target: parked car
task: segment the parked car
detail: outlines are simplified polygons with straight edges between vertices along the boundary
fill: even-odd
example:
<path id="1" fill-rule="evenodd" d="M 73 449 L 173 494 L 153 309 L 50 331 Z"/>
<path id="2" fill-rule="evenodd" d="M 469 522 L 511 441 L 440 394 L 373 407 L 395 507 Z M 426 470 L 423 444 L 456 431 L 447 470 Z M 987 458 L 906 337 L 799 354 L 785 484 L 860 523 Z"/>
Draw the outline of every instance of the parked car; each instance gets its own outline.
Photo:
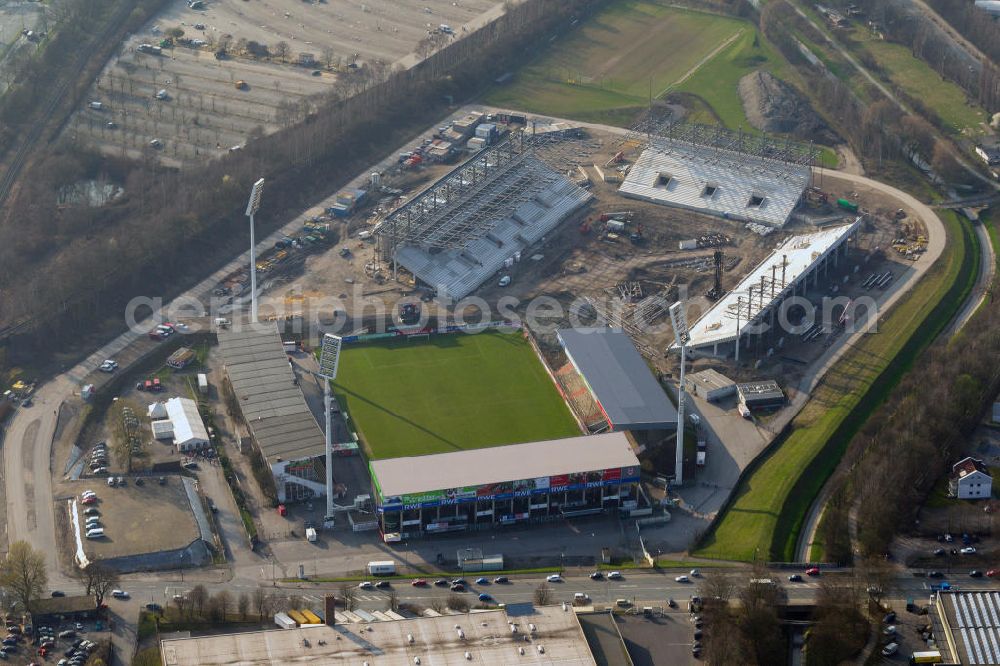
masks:
<path id="1" fill-rule="evenodd" d="M 372 582 L 368 581 L 362 581 L 358 586 L 359 589 L 364 589 L 369 590 L 374 588 L 374 586 Z"/>
<path id="2" fill-rule="evenodd" d="M 624 578 L 620 571 L 612 571 L 608 573 L 607 578 L 611 580 L 618 580 Z"/>
<path id="3" fill-rule="evenodd" d="M 895 612 L 891 611 L 885 615 L 882 620 L 884 624 L 891 624 L 895 621 L 897 616 Z"/>
<path id="4" fill-rule="evenodd" d="M 489 602 L 493 601 L 493 599 L 491 595 L 487 593 L 482 593 L 478 595 L 478 600 L 481 602 Z"/>
<path id="5" fill-rule="evenodd" d="M 485 577 L 480 577 L 475 580 L 477 585 L 485 585 L 489 584 L 489 580 Z"/>
<path id="6" fill-rule="evenodd" d="M 103 372 L 108 373 L 113 373 L 118 367 L 118 363 L 111 359 L 107 359 L 101 363 L 98 369 Z"/>
<path id="7" fill-rule="evenodd" d="M 686 575 L 680 575 L 674 578 L 675 582 L 682 583 L 686 583 L 690 582 L 688 576 Z"/>
<path id="8" fill-rule="evenodd" d="M 449 582 L 445 579 L 439 579 L 434 582 L 435 586 L 441 586 L 439 587 L 448 586 Z"/>
<path id="9" fill-rule="evenodd" d="M 119 599 L 128 599 L 129 595 L 126 591 L 118 589 L 114 589 L 112 592 L 112 597 Z"/>
<path id="10" fill-rule="evenodd" d="M 820 569 L 817 567 L 811 567 L 806 569 L 805 574 L 809 576 L 819 576 L 820 574 Z"/>
<path id="11" fill-rule="evenodd" d="M 977 552 L 976 548 L 971 546 L 969 546 L 961 548 L 959 552 L 964 555 L 970 554 L 974 554 Z"/>
<path id="12" fill-rule="evenodd" d="M 563 578 L 558 574 L 552 574 L 546 577 L 547 582 L 552 582 L 554 583 L 559 582 L 563 582 Z"/>
<path id="13" fill-rule="evenodd" d="M 881 653 L 884 656 L 892 656 L 899 650 L 899 646 L 896 642 L 891 642 L 882 648 Z"/>
<path id="14" fill-rule="evenodd" d="M 986 576 L 991 578 L 997 576 L 1000 571 L 1000 570 L 996 569 L 990 569 L 986 571 Z"/>
<path id="15" fill-rule="evenodd" d="M 415 579 L 411 581 L 411 585 L 417 587 L 422 587 L 427 586 L 427 581 L 424 579 Z"/>
<path id="16" fill-rule="evenodd" d="M 943 578 L 943 574 L 939 571 L 931 571 L 926 575 L 931 578 Z"/>
<path id="17" fill-rule="evenodd" d="M 386 589 L 391 587 L 391 585 L 390 581 L 386 580 L 380 580 L 375 583 L 376 587 L 382 589 Z"/>
<path id="18" fill-rule="evenodd" d="M 506 576 L 499 576 L 494 579 L 494 583 L 499 584 L 509 584 L 510 582 L 509 578 Z"/>
<path id="19" fill-rule="evenodd" d="M 697 569 L 692 569 L 690 572 L 690 576 L 693 577 L 700 577 L 701 575 L 700 570 L 696 568 Z"/>
<path id="20" fill-rule="evenodd" d="M 595 580 L 600 580 L 604 578 L 603 574 L 599 571 L 595 571 L 590 574 L 590 579 Z"/>
<path id="21" fill-rule="evenodd" d="M 979 570 L 974 570 L 970 571 L 969 576 L 975 578 L 979 578 L 983 576 L 983 572 Z"/>
<path id="22" fill-rule="evenodd" d="M 465 591 L 465 587 L 463 584 L 453 583 L 450 587 L 451 591 L 456 592 L 463 592 Z"/>
<path id="23" fill-rule="evenodd" d="M 797 574 L 793 574 L 788 577 L 789 582 L 802 582 L 803 579 L 801 575 Z"/>

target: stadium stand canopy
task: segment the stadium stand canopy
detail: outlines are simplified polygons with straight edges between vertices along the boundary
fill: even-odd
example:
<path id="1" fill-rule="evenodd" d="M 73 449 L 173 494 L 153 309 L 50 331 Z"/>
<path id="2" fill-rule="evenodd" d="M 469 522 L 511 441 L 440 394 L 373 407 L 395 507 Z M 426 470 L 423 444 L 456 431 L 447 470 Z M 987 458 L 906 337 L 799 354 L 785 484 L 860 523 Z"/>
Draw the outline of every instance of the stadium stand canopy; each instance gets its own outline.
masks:
<path id="1" fill-rule="evenodd" d="M 758 323 L 811 276 L 822 263 L 844 244 L 860 225 L 859 217 L 854 223 L 825 229 L 815 233 L 790 237 L 780 245 L 733 289 L 717 302 L 691 326 L 688 347 L 694 349 L 735 341 L 741 332 Z"/>
<path id="2" fill-rule="evenodd" d="M 648 136 L 646 148 L 630 169 L 619 190 L 622 195 L 737 220 L 749 221 L 780 228 L 786 223 L 810 181 L 811 173 L 808 163 L 813 153 L 807 148 L 720 129 L 707 130 L 700 125 L 670 125 L 665 135 Z"/>
<path id="3" fill-rule="evenodd" d="M 672 429 L 676 427 L 677 411 L 627 334 L 620 329 L 602 328 L 559 329 L 557 335 L 570 361 L 583 378 L 613 430 L 639 430 Z"/>
<path id="4" fill-rule="evenodd" d="M 229 379 L 245 420 L 263 454 L 269 463 L 310 458 L 325 454 L 325 440 L 319 425 L 308 407 L 282 346 L 281 338 L 275 325 L 260 325 L 237 331 L 219 331 L 218 338 Z"/>
<path id="5" fill-rule="evenodd" d="M 397 262 L 423 282 L 437 289 L 441 295 L 456 299 L 466 296 L 554 229 L 564 220 L 592 198 L 591 194 L 565 178 L 541 161 L 518 141 L 511 139 L 495 147 L 486 149 L 455 169 L 382 221 L 375 229 L 381 254 L 385 260 Z"/>
<path id="6" fill-rule="evenodd" d="M 382 498 L 398 497 L 442 490 L 459 486 L 470 487 L 522 480 L 600 471 L 618 468 L 638 468 L 639 462 L 623 432 L 601 434 L 437 454 L 371 461 L 370 467 L 377 480 Z"/>

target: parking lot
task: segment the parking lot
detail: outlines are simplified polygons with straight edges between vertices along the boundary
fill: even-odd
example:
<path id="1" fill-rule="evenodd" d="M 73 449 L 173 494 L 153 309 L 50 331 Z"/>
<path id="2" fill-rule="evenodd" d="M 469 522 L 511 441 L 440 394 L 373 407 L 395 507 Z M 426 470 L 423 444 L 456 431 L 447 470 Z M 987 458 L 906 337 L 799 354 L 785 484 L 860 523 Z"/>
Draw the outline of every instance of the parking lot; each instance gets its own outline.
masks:
<path id="1" fill-rule="evenodd" d="M 428 32 L 447 24 L 460 36 L 462 26 L 498 4 L 495 0 L 467 0 L 451 3 L 428 3 L 411 0 L 376 0 L 361 5 L 343 0 L 312 4 L 294 0 L 246 3 L 233 0 L 208 2 L 205 9 L 191 9 L 183 2 L 171 6 L 136 34 L 130 37 L 95 82 L 89 98 L 65 130 L 69 136 L 91 140 L 110 153 L 134 156 L 153 151 L 166 163 L 178 165 L 190 160 L 219 155 L 244 144 L 254 131 L 268 133 L 301 120 L 316 104 L 316 97 L 333 90 L 342 77 L 356 76 L 353 65 L 378 62 L 387 66 L 413 51 Z M 159 45 L 171 30 L 183 30 L 182 42 L 164 47 L 159 55 L 138 50 L 141 44 Z M 310 54 L 314 62 L 301 67 L 302 54 Z M 215 53 L 222 48 L 226 54 L 220 60 Z M 100 102 L 101 108 L 91 108 L 90 102 Z"/>
<path id="2" fill-rule="evenodd" d="M 81 530 L 86 517 L 85 510 L 92 507 L 97 510 L 104 537 L 99 539 L 83 539 L 84 550 L 88 559 L 94 561 L 183 548 L 199 537 L 199 530 L 179 476 L 166 476 L 164 485 L 160 485 L 157 477 L 144 478 L 141 486 L 137 485 L 137 477 L 124 477 L 125 485 L 109 487 L 106 482 L 89 481 L 66 484 L 77 500 Z M 89 506 L 79 502 L 82 493 L 89 490 L 96 493 L 98 500 Z M 71 519 L 68 528 L 73 529 Z"/>

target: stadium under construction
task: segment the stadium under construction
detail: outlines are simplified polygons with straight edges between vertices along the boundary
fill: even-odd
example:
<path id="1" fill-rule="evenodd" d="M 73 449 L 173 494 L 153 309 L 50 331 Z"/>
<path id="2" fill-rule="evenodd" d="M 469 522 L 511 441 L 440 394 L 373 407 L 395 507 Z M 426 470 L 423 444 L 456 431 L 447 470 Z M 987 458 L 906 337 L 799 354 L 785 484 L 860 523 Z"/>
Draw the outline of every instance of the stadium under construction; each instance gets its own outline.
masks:
<path id="1" fill-rule="evenodd" d="M 422 283 L 436 290 L 441 297 L 460 299 L 472 292 L 500 270 L 518 261 L 526 250 L 542 240 L 566 219 L 592 199 L 592 195 L 557 172 L 534 154 L 534 142 L 522 132 L 517 132 L 497 145 L 480 151 L 381 221 L 374 231 L 378 245 L 376 256 L 392 265 L 394 274 L 400 265 Z"/>

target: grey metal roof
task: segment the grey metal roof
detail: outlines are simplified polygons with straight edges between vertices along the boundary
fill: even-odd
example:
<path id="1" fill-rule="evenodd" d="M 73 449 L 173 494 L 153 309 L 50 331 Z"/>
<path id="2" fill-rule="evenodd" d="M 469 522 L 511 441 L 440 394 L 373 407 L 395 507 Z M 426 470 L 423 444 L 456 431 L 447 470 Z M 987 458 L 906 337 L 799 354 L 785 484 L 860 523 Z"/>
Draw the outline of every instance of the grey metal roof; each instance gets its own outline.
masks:
<path id="1" fill-rule="evenodd" d="M 615 432 L 597 435 L 583 436 L 429 455 L 377 460 L 371 462 L 371 468 L 378 480 L 383 497 L 409 495 L 449 489 L 459 486 L 466 487 L 627 467 L 639 467 L 639 462 L 624 433 Z"/>
<path id="2" fill-rule="evenodd" d="M 218 337 L 226 370 L 247 424 L 268 461 L 303 459 L 325 453 L 325 441 L 323 433 L 308 406 L 299 386 L 294 383 L 295 376 L 290 366 L 276 327 L 266 326 L 255 330 L 219 331 Z"/>
<path id="3" fill-rule="evenodd" d="M 582 376 L 614 428 L 632 430 L 675 428 L 677 415 L 675 408 L 628 336 L 619 329 L 601 328 L 579 328 L 557 330 L 557 335 L 572 363 Z"/>

